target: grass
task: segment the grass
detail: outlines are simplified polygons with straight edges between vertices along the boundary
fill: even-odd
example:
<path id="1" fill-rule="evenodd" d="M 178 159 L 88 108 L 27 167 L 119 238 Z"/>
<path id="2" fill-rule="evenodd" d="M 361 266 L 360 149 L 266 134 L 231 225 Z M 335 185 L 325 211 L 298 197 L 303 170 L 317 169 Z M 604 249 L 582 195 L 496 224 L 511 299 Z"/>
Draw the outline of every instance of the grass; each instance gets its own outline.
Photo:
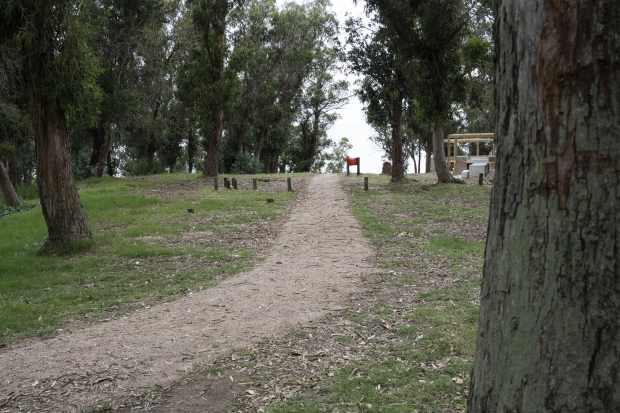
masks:
<path id="1" fill-rule="evenodd" d="M 351 209 L 377 251 L 377 264 L 389 271 L 373 281 L 376 295 L 390 290 L 392 295 L 377 296 L 372 311 L 366 314 L 350 311 L 344 312 L 351 322 L 372 325 L 386 322 L 395 326 L 391 340 L 377 344 L 362 357 L 341 368 L 317 390 L 294 400 L 271 407 L 267 411 L 271 413 L 314 412 L 464 412 L 475 348 L 478 321 L 480 280 L 484 243 L 468 239 L 467 233 L 476 225 L 487 225 L 490 188 L 473 185 L 430 185 L 414 182 L 402 185 L 392 185 L 385 176 L 370 176 L 370 192 L 359 191 L 361 177 L 352 176 L 346 180 L 353 189 Z M 440 272 L 455 280 L 449 287 L 432 287 L 436 279 L 433 270 Z M 351 337 L 336 336 L 334 340 L 351 346 Z M 392 297 L 411 297 L 412 304 L 406 304 Z M 457 218 L 471 218 L 467 224 L 457 225 Z"/>
<path id="2" fill-rule="evenodd" d="M 112 318 L 138 307 L 146 307 L 156 302 L 167 301 L 213 285 L 216 279 L 238 273 L 246 267 L 251 251 L 235 250 L 225 245 L 205 245 L 183 241 L 181 236 L 191 231 L 239 231 L 241 223 L 266 222 L 277 217 L 282 206 L 295 195 L 285 192 L 273 193 L 246 191 L 213 190 L 209 182 L 203 183 L 197 175 L 173 174 L 133 180 L 112 178 L 89 179 L 79 183 L 80 193 L 93 233 L 93 240 L 76 246 L 65 255 L 53 255 L 40 252 L 48 231 L 39 207 L 0 219 L 0 256 L 0 340 L 5 342 L 32 336 L 47 336 L 75 317 L 92 321 Z M 181 182 L 190 182 L 196 186 L 193 190 L 184 189 L 186 199 L 149 197 L 154 188 L 165 189 Z M 265 197 L 274 198 L 274 203 L 266 204 Z M 194 208 L 195 214 L 187 214 L 187 208 Z"/>

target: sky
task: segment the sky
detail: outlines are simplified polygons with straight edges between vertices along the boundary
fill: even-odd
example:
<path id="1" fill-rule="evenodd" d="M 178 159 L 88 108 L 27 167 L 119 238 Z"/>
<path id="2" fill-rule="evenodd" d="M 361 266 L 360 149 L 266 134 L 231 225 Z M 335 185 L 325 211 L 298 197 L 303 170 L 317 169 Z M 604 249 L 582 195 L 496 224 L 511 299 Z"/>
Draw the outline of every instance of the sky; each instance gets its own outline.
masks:
<path id="1" fill-rule="evenodd" d="M 342 137 L 347 137 L 353 146 L 352 150 L 348 153 L 350 157 L 360 157 L 361 172 L 366 173 L 381 173 L 384 160 L 382 158 L 384 153 L 382 149 L 378 148 L 369 138 L 375 134 L 372 128 L 366 123 L 363 110 L 363 105 L 357 97 L 353 97 L 347 106 L 340 110 L 336 111 L 341 117 L 328 132 L 328 137 L 337 143 Z M 339 19 L 341 24 L 341 31 L 343 28 L 347 13 L 355 17 L 364 17 L 363 0 L 359 1 L 357 6 L 350 0 L 332 0 L 332 9 Z M 355 87 L 354 82 L 358 78 L 350 74 L 346 78 L 352 86 L 351 91 L 352 93 Z M 287 1 L 281 0 L 277 0 L 278 7 L 282 6 Z M 409 161 L 409 172 L 413 173 L 413 162 Z M 424 153 L 422 156 L 422 163 L 424 166 L 425 158 Z M 344 35 L 341 35 L 341 40 L 344 40 Z M 301 4 L 301 0 L 295 0 Z"/>

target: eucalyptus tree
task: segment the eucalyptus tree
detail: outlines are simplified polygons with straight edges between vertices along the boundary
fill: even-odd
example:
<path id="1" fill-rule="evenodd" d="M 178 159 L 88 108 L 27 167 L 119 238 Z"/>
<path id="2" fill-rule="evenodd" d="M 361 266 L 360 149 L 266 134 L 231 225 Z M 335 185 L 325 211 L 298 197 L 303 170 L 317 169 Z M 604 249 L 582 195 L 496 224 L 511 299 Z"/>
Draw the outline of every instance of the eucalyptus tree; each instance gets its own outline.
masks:
<path id="1" fill-rule="evenodd" d="M 468 412 L 617 412 L 620 405 L 620 276 L 620 218 L 620 122 L 620 3 L 568 0 L 562 2 L 499 0 L 495 6 L 495 132 L 498 137 L 497 171 L 494 182 L 483 274 L 479 325 L 472 378 L 469 391 Z"/>
<path id="2" fill-rule="evenodd" d="M 97 124 L 87 131 L 92 137 L 92 153 L 89 165 L 94 168 L 96 177 L 102 177 L 107 157 L 113 143 L 113 132 L 121 129 L 123 125 L 139 115 L 140 96 L 144 95 L 139 87 L 141 77 L 148 68 L 144 66 L 149 63 L 145 58 L 150 52 L 149 47 L 153 33 L 164 30 L 164 26 L 170 23 L 170 14 L 176 11 L 178 1 L 160 0 L 102 0 L 96 4 L 96 10 L 99 14 L 95 35 L 91 43 L 94 50 L 102 64 L 102 71 L 97 78 L 97 82 L 104 94 L 100 112 L 97 117 Z"/>
<path id="3" fill-rule="evenodd" d="M 374 13 L 369 9 L 368 16 L 372 18 L 368 26 L 364 25 L 361 18 L 355 19 L 349 18 L 346 23 L 348 38 L 347 42 L 350 47 L 347 58 L 350 70 L 362 76 L 357 93 L 360 100 L 366 105 L 365 114 L 368 123 L 376 126 L 383 127 L 389 126 L 391 133 L 392 182 L 400 182 L 404 180 L 405 162 L 402 140 L 402 121 L 405 99 L 409 96 L 410 90 L 409 78 L 413 65 L 401 51 L 397 37 L 383 23 L 381 14 Z"/>
<path id="4" fill-rule="evenodd" d="M 297 172 L 308 172 L 313 168 L 318 154 L 331 142 L 327 139 L 327 131 L 339 117 L 334 111 L 345 106 L 350 99 L 348 81 L 337 78 L 341 71 L 341 64 L 345 59 L 345 55 L 341 50 L 337 36 L 339 32 L 339 26 L 336 17 L 326 10 L 330 3 L 326 1 L 318 1 L 309 8 L 310 21 L 314 22 L 311 32 L 313 38 L 312 61 L 303 88 L 297 120 L 299 127 L 299 136 L 300 140 L 297 154 L 297 161 L 293 169 Z"/>
<path id="5" fill-rule="evenodd" d="M 6 48 L 15 48 L 20 51 L 19 72 L 24 81 L 24 90 L 33 123 L 33 129 L 36 151 L 37 180 L 42 210 L 48 229 L 48 237 L 44 246 L 52 248 L 61 248 L 72 242 L 92 238 L 88 220 L 76 188 L 71 160 L 68 131 L 77 125 L 94 121 L 101 96 L 101 91 L 96 82 L 99 71 L 97 59 L 88 46 L 86 41 L 91 35 L 87 10 L 83 2 L 68 0 L 53 0 L 47 1 L 26 0 L 18 2 L 2 2 L 3 23 L 0 27 L 0 43 Z"/>
<path id="6" fill-rule="evenodd" d="M 197 33 L 197 40 L 182 71 L 180 86 L 186 90 L 185 95 L 198 115 L 207 155 L 203 172 L 205 176 L 216 176 L 218 172 L 222 134 L 224 127 L 224 110 L 230 106 L 234 99 L 234 94 L 238 81 L 233 71 L 228 69 L 226 62 L 229 52 L 226 29 L 229 22 L 229 13 L 240 0 L 231 1 L 227 0 L 189 0 L 188 3 L 192 24 Z"/>

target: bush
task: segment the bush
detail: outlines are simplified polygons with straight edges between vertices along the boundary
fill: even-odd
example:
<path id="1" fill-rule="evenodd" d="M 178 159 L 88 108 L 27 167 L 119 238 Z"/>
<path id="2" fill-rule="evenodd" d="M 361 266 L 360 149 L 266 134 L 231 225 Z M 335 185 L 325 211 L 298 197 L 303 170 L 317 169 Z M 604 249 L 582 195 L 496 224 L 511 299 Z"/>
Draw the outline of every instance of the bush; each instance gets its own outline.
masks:
<path id="1" fill-rule="evenodd" d="M 249 153 L 244 152 L 244 153 L 236 156 L 236 159 L 231 168 L 231 173 L 239 175 L 244 174 L 255 174 L 264 173 L 264 166 L 256 159 Z"/>

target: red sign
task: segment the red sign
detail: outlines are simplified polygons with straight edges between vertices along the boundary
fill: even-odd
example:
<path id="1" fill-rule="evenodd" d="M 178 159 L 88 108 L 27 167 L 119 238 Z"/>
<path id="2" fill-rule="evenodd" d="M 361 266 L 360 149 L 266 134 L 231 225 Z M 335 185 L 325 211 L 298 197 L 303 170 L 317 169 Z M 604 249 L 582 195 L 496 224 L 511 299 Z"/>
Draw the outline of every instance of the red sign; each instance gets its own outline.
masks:
<path id="1" fill-rule="evenodd" d="M 357 165 L 357 158 L 347 158 L 347 162 L 349 166 L 353 166 Z"/>

